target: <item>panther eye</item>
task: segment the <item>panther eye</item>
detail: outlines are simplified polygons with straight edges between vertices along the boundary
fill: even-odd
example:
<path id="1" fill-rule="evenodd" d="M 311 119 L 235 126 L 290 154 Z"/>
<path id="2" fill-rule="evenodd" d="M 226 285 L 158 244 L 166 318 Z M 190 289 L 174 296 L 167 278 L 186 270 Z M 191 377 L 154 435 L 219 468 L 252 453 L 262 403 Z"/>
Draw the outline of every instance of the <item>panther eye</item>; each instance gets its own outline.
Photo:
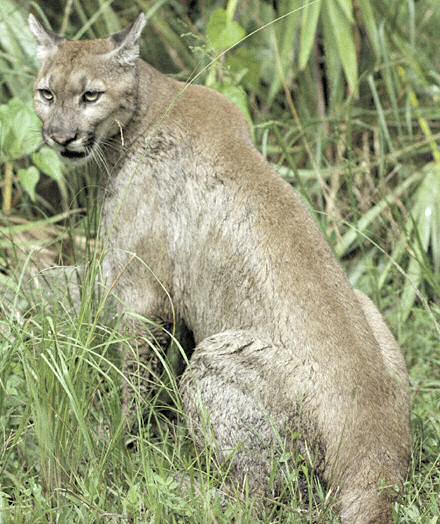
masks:
<path id="1" fill-rule="evenodd" d="M 40 96 L 45 100 L 49 102 L 53 101 L 54 100 L 54 96 L 52 92 L 50 90 L 46 89 L 39 89 Z"/>
<path id="2" fill-rule="evenodd" d="M 96 91 L 87 91 L 83 94 L 82 99 L 83 101 L 87 103 L 91 103 L 95 102 L 99 99 L 102 94 L 102 92 Z"/>

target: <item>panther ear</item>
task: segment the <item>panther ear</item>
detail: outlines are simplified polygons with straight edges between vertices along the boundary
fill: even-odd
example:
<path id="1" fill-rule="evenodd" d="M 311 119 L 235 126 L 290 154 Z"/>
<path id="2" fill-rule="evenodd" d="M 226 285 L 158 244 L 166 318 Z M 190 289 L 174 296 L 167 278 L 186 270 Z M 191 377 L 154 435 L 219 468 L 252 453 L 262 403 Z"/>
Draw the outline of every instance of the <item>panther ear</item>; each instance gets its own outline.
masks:
<path id="1" fill-rule="evenodd" d="M 134 65 L 139 55 L 139 39 L 146 23 L 146 21 L 144 13 L 140 13 L 135 22 L 119 33 L 113 34 L 110 38 L 114 45 L 115 50 L 111 53 L 121 65 Z"/>
<path id="2" fill-rule="evenodd" d="M 60 43 L 64 41 L 64 39 L 52 32 L 46 30 L 36 18 L 30 13 L 28 20 L 29 28 L 31 32 L 36 40 L 38 44 L 37 51 L 37 55 L 40 60 L 43 61 L 51 54 L 55 51 Z"/>

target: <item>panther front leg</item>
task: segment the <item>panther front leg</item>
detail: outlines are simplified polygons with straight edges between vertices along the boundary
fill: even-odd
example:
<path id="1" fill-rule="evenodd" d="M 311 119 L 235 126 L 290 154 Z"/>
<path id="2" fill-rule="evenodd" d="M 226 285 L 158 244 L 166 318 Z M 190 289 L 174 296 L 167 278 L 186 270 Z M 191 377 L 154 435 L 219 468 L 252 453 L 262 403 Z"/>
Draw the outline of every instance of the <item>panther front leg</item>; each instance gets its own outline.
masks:
<path id="1" fill-rule="evenodd" d="M 132 433 L 136 433 L 146 414 L 148 403 L 160 388 L 164 360 L 170 341 L 170 331 L 173 327 L 172 314 L 169 297 L 162 285 L 148 274 L 142 272 L 142 266 L 124 258 L 117 252 L 107 257 L 103 265 L 104 285 L 117 303 L 117 317 L 119 321 L 119 331 L 123 337 L 120 346 L 123 379 L 122 385 L 123 414 L 127 426 Z"/>
<path id="2" fill-rule="evenodd" d="M 122 370 L 124 375 L 123 388 L 123 412 L 130 430 L 135 432 L 139 422 L 138 417 L 145 413 L 148 401 L 157 391 L 160 387 L 164 358 L 171 339 L 169 332 L 170 324 L 159 318 L 150 318 L 143 320 L 126 315 L 123 321 L 122 329 L 127 341 L 121 345 Z"/>

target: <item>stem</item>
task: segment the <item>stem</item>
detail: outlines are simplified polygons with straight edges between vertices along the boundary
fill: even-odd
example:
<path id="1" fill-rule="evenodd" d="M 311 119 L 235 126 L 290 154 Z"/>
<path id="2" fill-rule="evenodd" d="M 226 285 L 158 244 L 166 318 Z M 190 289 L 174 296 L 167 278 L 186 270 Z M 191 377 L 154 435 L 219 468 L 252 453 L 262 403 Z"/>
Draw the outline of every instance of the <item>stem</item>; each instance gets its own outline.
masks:
<path id="1" fill-rule="evenodd" d="M 217 76 L 218 63 L 214 63 L 210 69 L 206 79 L 205 84 L 208 87 L 212 87 L 215 85 Z"/>
<path id="2" fill-rule="evenodd" d="M 59 33 L 63 37 L 65 33 L 66 32 L 68 23 L 72 10 L 73 4 L 73 0 L 68 0 L 65 7 L 64 12 L 63 18 L 61 26 Z"/>
<path id="3" fill-rule="evenodd" d="M 13 176 L 13 166 L 12 162 L 5 162 L 5 169 L 3 191 L 3 201 L 2 210 L 5 215 L 9 215 L 11 213 L 12 205 L 12 198 Z"/>
<path id="4" fill-rule="evenodd" d="M 228 0 L 226 11 L 227 15 L 227 19 L 229 23 L 230 22 L 233 20 L 238 3 L 238 0 Z"/>
<path id="5" fill-rule="evenodd" d="M 419 101 L 416 94 L 412 88 L 408 84 L 409 100 L 412 108 L 415 110 L 417 117 L 419 125 L 425 137 L 428 141 L 430 146 L 433 158 L 436 164 L 440 165 L 440 151 L 434 138 L 430 127 L 427 119 L 422 116 L 420 112 L 420 108 Z M 399 67 L 398 71 L 401 77 L 405 81 L 407 81 L 406 71 L 403 67 Z"/>

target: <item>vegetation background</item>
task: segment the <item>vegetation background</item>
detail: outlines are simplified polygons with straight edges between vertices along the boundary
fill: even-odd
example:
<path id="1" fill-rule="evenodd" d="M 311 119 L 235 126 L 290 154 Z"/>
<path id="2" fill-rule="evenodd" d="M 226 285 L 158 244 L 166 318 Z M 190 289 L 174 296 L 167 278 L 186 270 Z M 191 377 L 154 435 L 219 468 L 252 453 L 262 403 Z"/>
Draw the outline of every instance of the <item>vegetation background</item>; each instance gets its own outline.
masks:
<path id="1" fill-rule="evenodd" d="M 414 446 L 413 458 L 403 497 L 395 506 L 395 522 L 436 524 L 440 514 L 440 354 L 439 350 L 440 230 L 440 59 L 439 48 L 440 5 L 438 0 L 217 0 L 75 0 L 43 2 L 0 0 L 0 156 L 2 207 L 0 231 L 0 523 L 76 522 L 256 522 L 250 496 L 221 496 L 227 471 L 218 468 L 208 442 L 205 452 L 197 454 L 177 418 L 169 414 L 180 410 L 173 359 L 180 349 L 177 340 L 169 352 L 157 396 L 145 406 L 139 398 L 139 432 L 128 443 L 120 403 L 122 377 L 117 349 L 121 344 L 130 350 L 130 341 L 119 332 L 117 322 L 103 322 L 106 298 L 95 294 L 93 283 L 100 266 L 94 206 L 99 167 L 72 171 L 41 143 L 39 123 L 32 110 L 32 86 L 37 66 L 35 45 L 27 28 L 27 14 L 31 9 L 47 26 L 70 38 L 95 38 L 119 31 L 143 10 L 149 22 L 142 37 L 142 57 L 162 71 L 187 81 L 205 84 L 227 95 L 242 109 L 252 127 L 255 144 L 273 167 L 303 195 L 354 285 L 368 293 L 384 313 L 404 351 L 412 381 Z M 339 522 L 332 510 L 332 496 L 314 475 L 313 466 L 303 457 L 284 455 L 285 495 L 260 518 L 263 522 Z M 32 276 L 48 267 L 87 262 L 79 308 L 73 308 L 67 288 L 33 291 L 27 286 Z"/>

